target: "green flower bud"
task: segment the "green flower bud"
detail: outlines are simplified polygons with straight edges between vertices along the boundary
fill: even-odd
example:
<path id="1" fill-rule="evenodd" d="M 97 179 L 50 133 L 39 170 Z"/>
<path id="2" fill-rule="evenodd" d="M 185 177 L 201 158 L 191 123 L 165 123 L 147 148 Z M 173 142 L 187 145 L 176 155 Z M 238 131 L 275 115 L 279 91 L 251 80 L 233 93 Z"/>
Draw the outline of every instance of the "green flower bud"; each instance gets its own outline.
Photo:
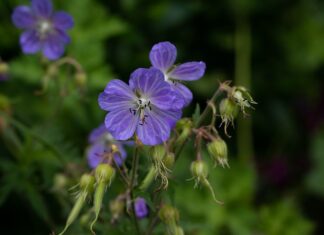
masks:
<path id="1" fill-rule="evenodd" d="M 53 189 L 56 191 L 64 190 L 67 186 L 68 185 L 68 181 L 67 177 L 63 174 L 56 174 L 54 177 L 54 184 Z"/>
<path id="2" fill-rule="evenodd" d="M 219 163 L 222 167 L 226 166 L 229 167 L 227 159 L 228 152 L 226 142 L 220 138 L 217 138 L 215 139 L 207 145 L 207 149 L 209 153 L 213 158 L 216 164 Z"/>
<path id="3" fill-rule="evenodd" d="M 192 162 L 191 167 L 191 172 L 195 180 L 195 187 L 197 187 L 200 183 L 206 187 L 211 193 L 214 200 L 216 202 L 220 204 L 223 204 L 223 202 L 219 201 L 216 197 L 214 191 L 212 187 L 207 179 L 208 173 L 208 168 L 207 164 L 200 160 L 195 160 L 197 161 Z"/>
<path id="4" fill-rule="evenodd" d="M 191 163 L 191 172 L 194 178 L 195 177 L 199 182 L 202 179 L 207 177 L 208 175 L 208 167 L 206 163 L 200 160 L 197 160 Z"/>
<path id="5" fill-rule="evenodd" d="M 233 99 L 240 107 L 244 115 L 245 114 L 245 108 L 253 108 L 252 106 L 253 104 L 257 104 L 253 99 L 252 97 L 245 87 L 239 86 L 237 87 L 233 87 L 231 95 Z"/>
<path id="6" fill-rule="evenodd" d="M 111 165 L 107 164 L 100 164 L 96 167 L 95 171 L 95 175 L 97 182 L 101 182 L 101 181 L 105 183 L 106 184 L 110 184 L 113 179 L 114 179 L 115 175 L 115 170 Z"/>
<path id="7" fill-rule="evenodd" d="M 160 210 L 159 209 L 158 215 L 162 222 L 166 224 L 174 224 L 178 222 L 179 220 L 179 211 L 175 208 L 169 205 L 163 205 Z"/>
<path id="8" fill-rule="evenodd" d="M 237 116 L 239 111 L 239 109 L 237 105 L 233 100 L 229 98 L 224 98 L 220 103 L 219 109 L 222 121 L 222 124 L 224 124 L 224 127 L 226 135 L 228 135 L 227 132 L 227 128 L 229 124 L 231 124 L 233 125 L 234 120 Z"/>
<path id="9" fill-rule="evenodd" d="M 85 86 L 85 85 L 87 81 L 87 76 L 85 72 L 77 72 L 75 75 L 75 80 L 77 85 L 81 87 Z"/>
<path id="10" fill-rule="evenodd" d="M 94 176 L 93 176 L 89 174 L 85 174 L 83 175 L 82 176 L 80 182 L 80 186 L 81 190 L 82 190 L 88 193 L 92 193 L 94 189 L 95 180 Z"/>
<path id="11" fill-rule="evenodd" d="M 97 182 L 97 184 L 94 195 L 94 201 L 93 208 L 95 213 L 95 217 L 90 226 L 90 229 L 93 234 L 95 234 L 94 230 L 93 232 L 93 227 L 97 220 L 100 212 L 102 203 L 107 186 L 109 186 L 115 175 L 115 169 L 111 166 L 108 164 L 100 164 L 96 167 L 95 172 L 95 174 Z"/>
<path id="12" fill-rule="evenodd" d="M 174 153 L 170 153 L 172 152 L 168 153 L 164 156 L 163 161 L 164 165 L 169 169 L 171 169 L 173 166 L 175 161 L 175 157 Z"/>
<path id="13" fill-rule="evenodd" d="M 59 235 L 63 235 L 70 225 L 75 221 L 79 214 L 90 192 L 91 193 L 93 190 L 94 182 L 94 177 L 88 174 L 85 174 L 81 177 L 80 182 L 80 188 L 81 190 L 79 194 L 78 195 L 77 201 L 75 203 L 68 217 L 65 228 L 64 229 Z"/>
<path id="14" fill-rule="evenodd" d="M 162 145 L 157 145 L 153 147 L 152 148 L 152 156 L 155 162 L 156 161 L 162 161 L 166 153 L 165 147 Z"/>

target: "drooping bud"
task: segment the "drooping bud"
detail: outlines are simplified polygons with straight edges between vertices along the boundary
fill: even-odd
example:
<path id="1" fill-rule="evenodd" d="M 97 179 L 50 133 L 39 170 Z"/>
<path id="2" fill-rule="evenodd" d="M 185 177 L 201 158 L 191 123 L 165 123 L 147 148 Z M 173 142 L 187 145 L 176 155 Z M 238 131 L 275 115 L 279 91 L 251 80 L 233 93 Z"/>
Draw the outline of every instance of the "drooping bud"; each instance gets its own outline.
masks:
<path id="1" fill-rule="evenodd" d="M 223 204 L 223 202 L 222 202 L 217 199 L 213 189 L 209 182 L 207 178 L 208 174 L 208 167 L 206 163 L 201 160 L 197 160 L 191 163 L 191 172 L 195 180 L 195 187 L 197 187 L 200 183 L 206 187 L 208 188 L 211 193 L 213 198 L 216 203 Z"/>
<path id="2" fill-rule="evenodd" d="M 80 190 L 81 190 L 77 197 L 77 200 L 74 205 L 69 215 L 64 229 L 59 235 L 63 235 L 68 228 L 75 220 L 78 216 L 87 198 L 92 191 L 91 192 L 91 188 L 93 190 L 94 181 L 94 177 L 88 174 L 84 174 L 81 178 L 80 183 Z"/>
<path id="3" fill-rule="evenodd" d="M 193 176 L 197 181 L 196 183 L 199 183 L 202 179 L 207 177 L 208 175 L 208 167 L 206 163 L 200 160 L 196 160 L 191 163 L 191 172 Z"/>
<path id="4" fill-rule="evenodd" d="M 75 75 L 75 79 L 76 83 L 79 87 L 84 87 L 87 81 L 87 77 L 86 73 L 82 71 L 78 71 Z"/>
<path id="5" fill-rule="evenodd" d="M 177 224 L 179 220 L 179 211 L 175 208 L 169 205 L 163 205 L 159 211 L 158 215 L 162 222 L 166 225 L 167 233 L 171 235 L 177 235 L 179 231 Z"/>
<path id="6" fill-rule="evenodd" d="M 139 188 L 141 189 L 139 190 L 145 191 L 151 184 L 155 178 L 157 174 L 156 169 L 154 165 L 150 165 L 152 166 L 149 169 L 149 170 L 141 184 Z"/>
<path id="7" fill-rule="evenodd" d="M 170 152 L 168 154 L 167 152 L 163 159 L 163 162 L 165 166 L 169 169 L 173 169 L 172 168 L 175 162 L 175 157 L 174 153 Z"/>
<path id="8" fill-rule="evenodd" d="M 115 169 L 111 166 L 108 164 L 100 164 L 96 167 L 95 171 L 95 175 L 97 184 L 96 187 L 94 195 L 94 201 L 93 208 L 95 213 L 95 217 L 90 226 L 90 229 L 93 234 L 95 234 L 94 230 L 93 232 L 93 227 L 97 220 L 100 212 L 103 199 L 106 188 L 109 186 L 114 178 L 115 174 Z"/>
<path id="9" fill-rule="evenodd" d="M 170 169 L 168 169 L 164 162 L 165 157 L 167 153 L 165 147 L 162 145 L 157 145 L 153 147 L 152 148 L 152 153 L 153 165 L 155 169 L 156 177 L 160 177 L 161 179 L 161 187 L 166 188 L 167 188 L 168 184 L 168 174 L 170 171 Z"/>
<path id="10" fill-rule="evenodd" d="M 215 165 L 219 164 L 224 168 L 225 166 L 229 167 L 228 162 L 228 157 L 227 159 L 228 152 L 226 143 L 223 139 L 219 138 L 215 138 L 213 141 L 208 144 L 207 145 L 207 149 L 209 153 L 212 157 L 214 159 Z"/>
<path id="11" fill-rule="evenodd" d="M 95 183 L 95 179 L 92 175 L 88 174 L 84 174 L 81 178 L 80 183 L 80 188 L 81 190 L 86 192 L 90 194 L 91 193 L 93 192 Z"/>
<path id="12" fill-rule="evenodd" d="M 99 182 L 103 182 L 106 184 L 110 185 L 115 176 L 115 170 L 111 165 L 107 164 L 100 164 L 96 167 L 95 172 L 96 181 L 99 183 Z"/>
<path id="13" fill-rule="evenodd" d="M 239 109 L 237 105 L 233 100 L 229 98 L 224 98 L 220 103 L 219 109 L 222 121 L 222 124 L 224 124 L 224 129 L 227 136 L 227 128 L 229 124 L 231 124 L 233 125 L 234 120 L 237 116 L 239 111 Z"/>
<path id="14" fill-rule="evenodd" d="M 179 211 L 175 208 L 169 205 L 166 204 L 162 206 L 158 213 L 159 218 L 160 218 L 163 223 L 168 224 L 177 223 L 179 220 Z"/>
<path id="15" fill-rule="evenodd" d="M 56 191 L 62 191 L 66 189 L 64 188 L 66 188 L 68 184 L 68 180 L 66 176 L 65 175 L 60 173 L 61 174 L 56 174 L 54 177 L 53 190 Z"/>
<path id="16" fill-rule="evenodd" d="M 246 114 L 245 109 L 246 108 L 251 108 L 253 109 L 252 105 L 255 104 L 257 104 L 253 99 L 252 97 L 245 87 L 239 86 L 237 87 L 233 87 L 231 96 L 232 96 L 234 100 L 240 107 L 243 114 Z"/>

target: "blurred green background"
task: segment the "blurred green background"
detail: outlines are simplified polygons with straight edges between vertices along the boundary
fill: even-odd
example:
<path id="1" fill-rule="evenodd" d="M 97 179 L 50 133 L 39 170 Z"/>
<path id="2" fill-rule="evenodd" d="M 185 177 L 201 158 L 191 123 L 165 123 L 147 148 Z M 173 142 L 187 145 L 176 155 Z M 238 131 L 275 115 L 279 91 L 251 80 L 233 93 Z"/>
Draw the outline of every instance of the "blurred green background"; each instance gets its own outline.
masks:
<path id="1" fill-rule="evenodd" d="M 11 14 L 15 6 L 30 3 L 26 0 L 1 0 L 0 5 L 0 55 L 2 60 L 9 64 L 9 80 L 0 83 L 0 128 L 1 132 L 0 153 L 0 192 L 1 234 L 22 234 L 29 235 L 48 234 L 62 227 L 71 205 L 69 190 L 60 189 L 59 173 L 72 179 L 87 169 L 84 153 L 87 146 L 87 134 L 103 121 L 105 113 L 97 106 L 97 97 L 111 78 L 119 78 L 127 82 L 130 72 L 139 67 L 149 67 L 148 54 L 153 44 L 162 41 L 170 41 L 178 47 L 177 63 L 195 60 L 205 61 L 207 65 L 206 75 L 200 80 L 189 84 L 195 98 L 191 106 L 185 110 L 185 115 L 191 115 L 197 102 L 203 107 L 218 85 L 218 80 L 233 80 L 234 84 L 247 86 L 258 103 L 248 119 L 237 120 L 235 129 L 230 129 L 233 138 L 226 138 L 230 151 L 229 162 L 231 169 L 211 168 L 210 179 L 220 199 L 226 201 L 224 206 L 215 205 L 206 190 L 193 190 L 193 182 L 185 181 L 190 177 L 189 166 L 194 157 L 189 144 L 174 170 L 175 180 L 171 185 L 172 197 L 181 214 L 181 225 L 187 234 L 198 235 L 225 234 L 264 234 L 268 235 L 324 234 L 324 96 L 323 92 L 324 60 L 324 2 L 320 0 L 199 0 L 194 1 L 182 0 L 123 0 L 115 1 L 93 0 L 53 0 L 55 8 L 67 11 L 75 18 L 75 26 L 70 32 L 73 41 L 67 48 L 67 54 L 77 60 L 83 67 L 87 75 L 87 82 L 85 87 L 75 79 L 73 66 L 63 66 L 55 79 L 51 79 L 45 94 L 39 94 L 46 74 L 47 63 L 39 55 L 23 56 L 19 46 L 19 31 L 11 24 Z M 106 222 L 100 234 L 124 234 L 124 232 Z M 88 230 L 76 223 L 67 234 L 89 234 Z M 2 115 L 10 115 L 9 121 Z"/>

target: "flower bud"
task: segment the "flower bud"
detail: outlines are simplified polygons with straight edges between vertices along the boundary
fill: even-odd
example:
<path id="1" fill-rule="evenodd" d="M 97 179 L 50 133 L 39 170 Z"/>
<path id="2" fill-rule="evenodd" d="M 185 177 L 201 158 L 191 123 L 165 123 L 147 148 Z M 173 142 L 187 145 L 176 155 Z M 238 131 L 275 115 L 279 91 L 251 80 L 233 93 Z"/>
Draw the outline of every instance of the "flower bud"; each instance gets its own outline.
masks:
<path id="1" fill-rule="evenodd" d="M 94 176 L 93 176 L 89 174 L 85 174 L 83 175 L 82 176 L 80 182 L 80 186 L 81 190 L 82 190 L 88 193 L 92 193 L 94 189 L 95 180 Z"/>
<path id="2" fill-rule="evenodd" d="M 183 229 L 179 226 L 177 226 L 175 233 L 175 235 L 184 235 L 184 233 Z"/>
<path id="3" fill-rule="evenodd" d="M 169 169 L 171 169 L 173 166 L 175 161 L 175 157 L 174 153 L 170 152 L 168 153 L 164 156 L 163 161 L 164 165 Z"/>
<path id="4" fill-rule="evenodd" d="M 226 142 L 220 138 L 217 138 L 213 140 L 207 145 L 207 149 L 209 153 L 213 158 L 216 164 L 219 163 L 222 167 L 227 166 L 228 168 L 228 163 L 227 158 L 228 152 Z"/>
<path id="5" fill-rule="evenodd" d="M 158 215 L 162 222 L 164 222 L 166 224 L 170 224 L 177 223 L 179 220 L 179 211 L 175 208 L 169 205 L 163 205 L 160 210 L 159 209 Z"/>
<path id="6" fill-rule="evenodd" d="M 86 73 L 82 71 L 81 73 L 80 71 L 76 73 L 75 76 L 75 80 L 77 85 L 81 87 L 85 86 L 85 85 L 87 81 L 87 77 Z"/>
<path id="7" fill-rule="evenodd" d="M 93 234 L 95 234 L 94 230 L 93 232 L 93 227 L 97 220 L 100 212 L 102 203 L 107 186 L 109 186 L 115 175 L 115 171 L 113 167 L 108 164 L 100 164 L 95 168 L 95 173 L 97 184 L 94 195 L 94 201 L 93 208 L 95 213 L 95 217 L 90 226 L 90 229 Z"/>
<path id="8" fill-rule="evenodd" d="M 224 129 L 227 136 L 227 128 L 229 124 L 232 124 L 233 126 L 234 119 L 237 117 L 239 109 L 235 102 L 229 98 L 224 98 L 220 103 L 219 109 L 222 121 L 222 124 L 224 124 Z"/>
<path id="9" fill-rule="evenodd" d="M 67 177 L 63 174 L 56 174 L 54 177 L 54 184 L 53 189 L 56 191 L 64 190 L 67 186 L 68 185 L 68 181 Z"/>
<path id="10" fill-rule="evenodd" d="M 111 165 L 107 164 L 100 164 L 96 167 L 95 171 L 95 175 L 97 182 L 103 181 L 105 184 L 110 184 L 111 182 L 114 178 L 115 174 L 115 170 Z"/>
<path id="11" fill-rule="evenodd" d="M 156 161 L 162 161 L 166 153 L 165 147 L 162 145 L 157 145 L 153 147 L 152 148 L 152 156 L 155 162 Z"/>
<path id="12" fill-rule="evenodd" d="M 194 178 L 195 177 L 199 182 L 202 179 L 207 177 L 208 175 L 208 167 L 206 163 L 200 160 L 197 160 L 191 163 L 191 172 Z"/>
<path id="13" fill-rule="evenodd" d="M 257 104 L 253 99 L 252 97 L 245 87 L 239 86 L 237 87 L 233 87 L 231 96 L 232 96 L 234 101 L 239 105 L 244 115 L 245 114 L 245 108 L 253 108 L 252 106 L 253 104 Z"/>
<path id="14" fill-rule="evenodd" d="M 63 235 L 70 225 L 75 221 L 79 214 L 90 192 L 91 193 L 93 191 L 94 181 L 95 183 L 94 177 L 88 174 L 83 174 L 80 180 L 80 188 L 81 190 L 79 194 L 78 195 L 77 201 L 75 203 L 69 215 L 64 229 L 59 235 Z"/>

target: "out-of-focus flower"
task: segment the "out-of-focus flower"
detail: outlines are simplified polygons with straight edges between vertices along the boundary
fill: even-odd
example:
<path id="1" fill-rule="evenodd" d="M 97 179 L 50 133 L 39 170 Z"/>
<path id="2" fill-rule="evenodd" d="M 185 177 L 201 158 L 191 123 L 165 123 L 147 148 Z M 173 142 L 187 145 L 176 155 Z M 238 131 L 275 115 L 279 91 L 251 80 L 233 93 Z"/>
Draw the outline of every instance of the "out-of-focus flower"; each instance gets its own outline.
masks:
<path id="1" fill-rule="evenodd" d="M 62 56 L 65 49 L 65 45 L 70 42 L 70 38 L 65 31 L 72 28 L 74 24 L 72 17 L 65 12 L 61 11 L 53 12 L 52 2 L 49 0 L 31 0 L 31 7 L 27 6 L 20 6 L 16 7 L 12 15 L 12 21 L 16 27 L 25 30 L 20 37 L 20 44 L 24 53 L 27 54 L 34 54 L 42 50 L 44 56 L 51 60 L 55 60 Z"/>
<path id="2" fill-rule="evenodd" d="M 126 140 L 132 137 L 135 132 L 144 145 L 154 145 L 161 144 L 169 138 L 171 130 L 175 125 L 176 121 L 181 118 L 182 112 L 179 108 L 179 99 L 172 90 L 170 85 L 165 81 L 162 73 L 158 70 L 154 68 L 146 69 L 141 68 L 134 71 L 130 76 L 129 86 L 120 80 L 115 79 L 108 83 L 104 91 L 99 96 L 98 100 L 100 107 L 104 110 L 109 111 L 105 119 L 105 124 L 107 129 L 116 140 Z"/>
<path id="3" fill-rule="evenodd" d="M 122 165 L 123 161 L 127 158 L 127 154 L 122 144 L 122 143 L 115 141 L 111 134 L 106 129 L 104 124 L 102 124 L 96 128 L 90 133 L 89 138 L 89 143 L 91 144 L 87 151 L 87 155 L 88 163 L 91 168 L 96 168 L 98 164 L 103 163 L 107 163 L 109 159 L 105 157 L 110 153 L 113 154 L 114 159 L 118 166 Z"/>
<path id="4" fill-rule="evenodd" d="M 163 72 L 165 81 L 169 82 L 173 90 L 183 99 L 183 103 L 182 107 L 188 106 L 193 97 L 192 93 L 186 86 L 181 83 L 183 81 L 191 81 L 200 79 L 204 75 L 206 66 L 204 62 L 201 61 L 197 62 L 196 61 L 183 63 L 184 64 L 174 65 L 177 55 L 177 49 L 172 43 L 168 42 L 161 42 L 154 45 L 151 50 L 149 55 L 152 66 Z"/>
<path id="5" fill-rule="evenodd" d="M 138 197 L 139 198 L 136 198 L 134 207 L 135 211 L 135 214 L 138 219 L 141 219 L 147 217 L 149 213 L 148 207 L 144 198 Z"/>

